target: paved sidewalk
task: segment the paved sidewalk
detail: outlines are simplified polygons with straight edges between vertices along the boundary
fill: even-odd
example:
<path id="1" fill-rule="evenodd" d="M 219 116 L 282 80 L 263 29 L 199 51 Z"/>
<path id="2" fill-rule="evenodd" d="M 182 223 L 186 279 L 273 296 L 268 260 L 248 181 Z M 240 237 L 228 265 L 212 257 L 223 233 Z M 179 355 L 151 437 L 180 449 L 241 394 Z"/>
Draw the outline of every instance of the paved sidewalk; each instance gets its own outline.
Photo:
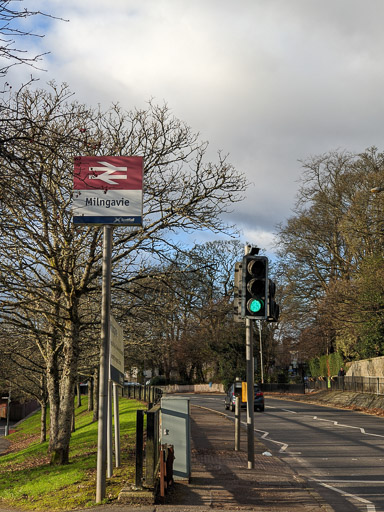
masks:
<path id="1" fill-rule="evenodd" d="M 2 436 L 0 436 L 0 454 L 4 452 L 8 449 L 10 443 L 6 437 Z"/>
<path id="2" fill-rule="evenodd" d="M 174 505 L 183 506 L 174 510 L 188 510 L 187 506 L 195 506 L 194 510 L 237 510 L 281 512 L 291 511 L 300 512 L 333 511 L 331 507 L 325 503 L 315 491 L 284 462 L 277 457 L 262 455 L 268 449 L 255 438 L 255 469 L 247 469 L 247 438 L 245 428 L 241 432 L 241 452 L 234 452 L 234 422 L 223 415 L 191 405 L 192 454 L 192 475 L 189 483 L 176 482 L 167 499 L 167 506 L 156 506 L 156 511 L 171 511 Z"/>
<path id="3" fill-rule="evenodd" d="M 216 413 L 208 409 L 191 405 L 192 465 L 192 471 L 190 482 L 176 481 L 167 496 L 165 504 L 138 507 L 131 505 L 116 505 L 98 508 L 98 512 L 131 512 L 136 510 L 142 512 L 204 512 L 213 511 L 302 512 L 333 512 L 333 508 L 326 504 L 316 492 L 284 462 L 277 457 L 262 455 L 268 449 L 255 438 L 255 468 L 251 470 L 247 469 L 247 442 L 246 431 L 242 427 L 241 438 L 241 452 L 234 452 L 234 421 L 227 418 L 224 414 Z"/>

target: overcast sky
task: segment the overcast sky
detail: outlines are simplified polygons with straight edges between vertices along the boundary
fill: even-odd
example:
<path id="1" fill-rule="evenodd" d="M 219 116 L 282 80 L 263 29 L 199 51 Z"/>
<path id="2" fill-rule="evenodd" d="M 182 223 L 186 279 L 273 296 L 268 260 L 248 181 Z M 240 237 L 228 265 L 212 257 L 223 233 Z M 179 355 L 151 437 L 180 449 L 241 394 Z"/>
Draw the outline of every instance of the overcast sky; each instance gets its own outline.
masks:
<path id="1" fill-rule="evenodd" d="M 271 250 L 275 226 L 291 215 L 302 169 L 299 161 L 337 148 L 358 152 L 374 145 L 383 151 L 384 115 L 384 0 L 58 0 L 28 0 L 24 5 L 30 9 L 37 8 L 64 18 L 70 22 L 47 21 L 38 29 L 46 34 L 45 39 L 32 41 L 38 51 L 51 51 L 43 64 L 47 72 L 33 74 L 41 78 L 42 85 L 50 79 L 68 83 L 80 101 L 107 106 L 117 101 L 127 108 L 142 107 L 151 97 L 159 104 L 166 102 L 174 114 L 200 133 L 202 140 L 209 140 L 212 159 L 218 150 L 229 153 L 229 161 L 238 169 L 244 172 L 252 183 L 243 202 L 236 205 L 229 219 L 242 230 L 241 240 Z M 19 69 L 8 75 L 8 81 L 19 80 L 31 72 Z"/>

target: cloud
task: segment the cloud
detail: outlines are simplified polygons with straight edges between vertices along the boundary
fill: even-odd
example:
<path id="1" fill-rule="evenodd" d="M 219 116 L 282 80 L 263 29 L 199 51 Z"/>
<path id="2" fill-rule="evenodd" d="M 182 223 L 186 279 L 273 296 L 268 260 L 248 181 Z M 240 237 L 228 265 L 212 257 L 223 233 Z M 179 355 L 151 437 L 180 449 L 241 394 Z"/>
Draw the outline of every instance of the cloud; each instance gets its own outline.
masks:
<path id="1" fill-rule="evenodd" d="M 231 219 L 248 238 L 260 236 L 268 247 L 275 225 L 290 216 L 299 184 L 301 169 L 300 159 L 339 148 L 359 152 L 372 145 L 381 146 L 384 136 L 382 117 L 384 102 L 382 91 L 384 84 L 384 33 L 382 26 L 384 7 L 382 0 L 339 0 L 335 2 L 322 2 L 318 0 L 243 0 L 237 3 L 230 0 L 120 0 L 65 0 L 33 0 L 36 7 L 71 20 L 67 23 L 55 19 L 45 26 L 46 38 L 33 42 L 37 49 L 51 51 L 45 62 L 48 72 L 41 75 L 44 82 L 50 78 L 69 83 L 82 102 L 107 105 L 116 100 L 127 108 L 143 106 L 151 97 L 159 103 L 167 102 L 175 114 L 201 133 L 201 139 L 209 140 L 212 159 L 219 149 L 229 154 L 229 161 L 246 174 L 251 182 L 245 201 L 236 205 Z"/>

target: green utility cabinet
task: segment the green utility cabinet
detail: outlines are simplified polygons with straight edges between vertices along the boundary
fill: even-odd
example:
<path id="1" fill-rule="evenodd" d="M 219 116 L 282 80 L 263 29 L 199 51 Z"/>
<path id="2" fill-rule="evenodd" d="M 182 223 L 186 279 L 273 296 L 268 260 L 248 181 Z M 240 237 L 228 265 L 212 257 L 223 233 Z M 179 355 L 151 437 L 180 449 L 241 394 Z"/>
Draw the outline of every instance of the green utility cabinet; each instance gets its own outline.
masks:
<path id="1" fill-rule="evenodd" d="M 173 445 L 175 459 L 173 463 L 173 476 L 175 480 L 189 480 L 191 472 L 191 461 L 190 402 L 189 398 L 179 397 L 165 397 L 161 399 L 161 444 Z"/>

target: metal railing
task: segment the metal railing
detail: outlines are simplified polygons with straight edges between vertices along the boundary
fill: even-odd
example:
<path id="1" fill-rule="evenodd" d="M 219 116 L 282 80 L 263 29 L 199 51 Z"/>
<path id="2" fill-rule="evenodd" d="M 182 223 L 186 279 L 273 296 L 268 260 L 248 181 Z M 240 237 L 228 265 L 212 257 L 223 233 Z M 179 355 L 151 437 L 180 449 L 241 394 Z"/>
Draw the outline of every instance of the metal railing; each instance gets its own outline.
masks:
<path id="1" fill-rule="evenodd" d="M 153 405 L 158 403 L 161 398 L 163 393 L 162 389 L 158 387 L 133 383 L 125 383 L 123 390 L 123 396 L 127 398 L 132 398 L 141 401 L 147 402 L 150 404 L 149 408 Z"/>
<path id="2" fill-rule="evenodd" d="M 305 387 L 304 383 L 295 384 L 277 383 L 263 383 L 259 385 L 263 392 L 289 393 L 304 394 L 305 392 Z"/>
<path id="3" fill-rule="evenodd" d="M 329 379 L 324 378 L 322 379 L 309 379 L 307 382 L 307 386 L 309 390 L 318 390 L 345 391 L 367 393 L 379 395 L 384 395 L 384 377 L 372 377 L 350 376 L 345 376 L 343 377 L 333 377 Z"/>

